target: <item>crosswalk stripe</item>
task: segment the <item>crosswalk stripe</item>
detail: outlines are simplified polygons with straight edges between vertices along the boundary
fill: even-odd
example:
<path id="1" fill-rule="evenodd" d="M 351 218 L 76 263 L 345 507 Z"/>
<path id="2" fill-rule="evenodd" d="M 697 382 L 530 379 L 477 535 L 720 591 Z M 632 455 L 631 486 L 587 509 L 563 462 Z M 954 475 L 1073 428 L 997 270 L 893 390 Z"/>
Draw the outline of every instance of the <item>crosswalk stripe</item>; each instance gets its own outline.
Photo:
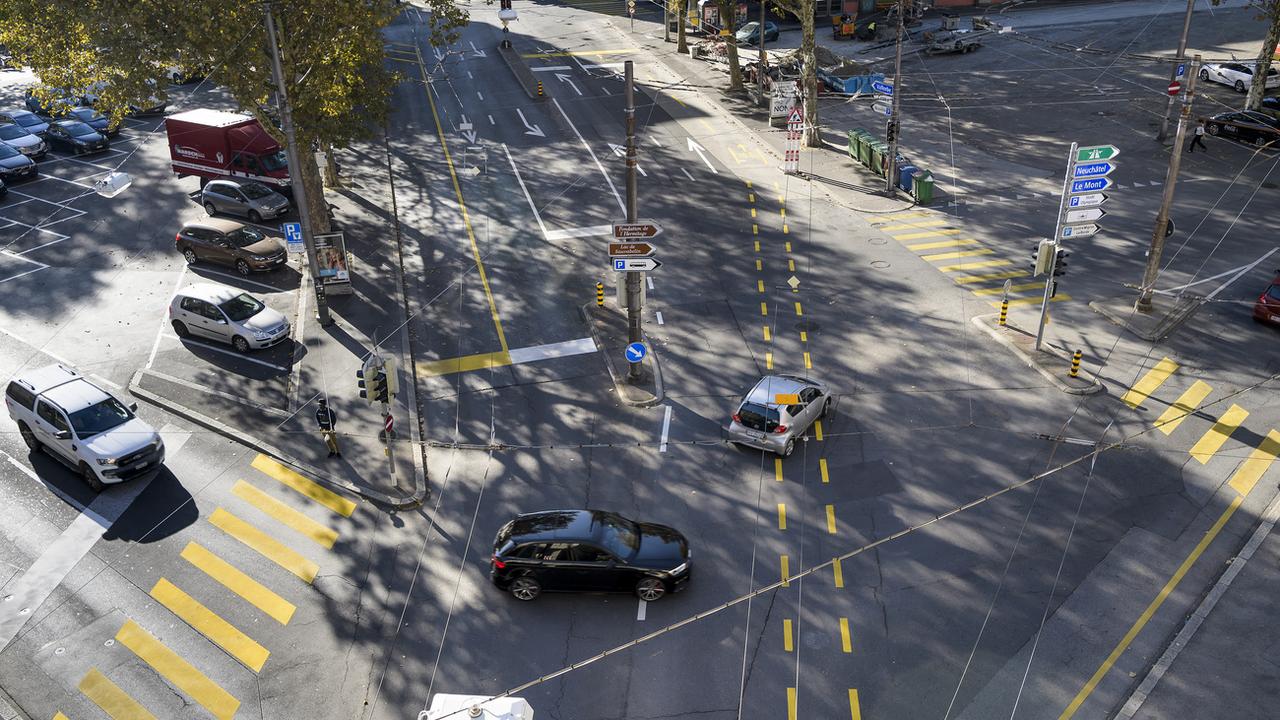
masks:
<path id="1" fill-rule="evenodd" d="M 1042 290 L 1044 284 L 1040 282 L 1010 285 L 1010 292 L 1020 292 L 1028 290 Z M 1002 287 L 988 288 L 977 289 L 970 291 L 977 296 L 986 296 L 1000 294 L 1004 291 Z"/>
<path id="2" fill-rule="evenodd" d="M 240 479 L 232 488 L 232 492 L 279 522 L 303 535 L 326 549 L 332 548 L 338 536 L 337 532 L 315 521 L 256 487 Z"/>
<path id="3" fill-rule="evenodd" d="M 912 229 L 916 229 L 946 225 L 951 221 L 944 219 L 932 219 L 930 220 L 923 220 L 916 222 L 910 222 L 899 224 L 878 226 L 878 229 L 886 232 L 895 230 Z"/>
<path id="4" fill-rule="evenodd" d="M 1179 365 L 1168 357 L 1163 357 L 1154 367 L 1149 370 L 1122 396 L 1121 400 L 1131 408 L 1136 408 L 1145 400 L 1178 369 Z"/>
<path id="5" fill-rule="evenodd" d="M 1156 421 L 1154 426 L 1167 435 L 1171 434 L 1185 419 L 1208 395 L 1211 391 L 1211 386 L 1201 380 L 1196 380 Z"/>
<path id="6" fill-rule="evenodd" d="M 180 618 L 243 664 L 256 672 L 260 672 L 270 653 L 266 649 L 167 580 L 161 577 L 150 591 L 150 595 Z"/>
<path id="7" fill-rule="evenodd" d="M 1027 276 L 1030 272 L 1018 270 L 1016 271 L 1008 271 L 977 275 L 971 275 L 951 278 L 957 284 L 968 284 L 993 281 Z"/>
<path id="8" fill-rule="evenodd" d="M 1280 433 L 1273 429 L 1268 434 L 1261 443 L 1240 466 L 1229 481 L 1230 486 L 1243 496 L 1247 496 L 1257 482 L 1280 454 Z"/>
<path id="9" fill-rule="evenodd" d="M 114 720 L 157 720 L 154 716 L 123 690 L 95 668 L 90 668 L 78 685 L 78 689 Z"/>
<path id="10" fill-rule="evenodd" d="M 56 712 L 52 720 L 69 720 L 69 718 L 61 712 Z"/>
<path id="11" fill-rule="evenodd" d="M 1009 299 L 1009 306 L 1013 307 L 1038 304 L 1044 300 L 1042 296 L 1028 297 Z M 1071 296 L 1064 293 L 1060 293 L 1050 298 L 1050 302 L 1058 302 L 1070 300 Z M 1001 303 L 994 301 L 990 303 L 993 307 L 1000 307 Z"/>
<path id="12" fill-rule="evenodd" d="M 913 251 L 920 251 L 944 248 L 951 248 L 963 246 L 978 245 L 978 241 L 974 239 L 965 239 L 957 238 L 943 241 L 918 243 L 907 245 L 907 248 Z"/>
<path id="13" fill-rule="evenodd" d="M 1206 464 L 1221 448 L 1230 436 L 1243 422 L 1249 415 L 1248 411 L 1237 405 L 1233 404 L 1201 438 L 1190 450 L 1190 455 L 1202 464 Z"/>
<path id="14" fill-rule="evenodd" d="M 158 673 L 206 709 L 219 720 L 232 720 L 241 702 L 234 697 L 130 619 L 116 634 L 116 640 L 129 649 Z"/>
<path id="15" fill-rule="evenodd" d="M 968 271 L 969 270 L 990 267 L 997 267 L 1011 265 L 1012 261 L 999 259 L 997 260 L 977 261 L 937 267 L 937 269 L 942 272 Z"/>
<path id="16" fill-rule="evenodd" d="M 922 260 L 933 262 L 960 258 L 981 256 L 994 254 L 994 250 L 986 248 L 980 248 L 982 249 L 953 251 L 920 256 Z"/>
<path id="17" fill-rule="evenodd" d="M 891 235 L 895 240 L 902 241 L 920 239 L 932 237 L 942 237 L 950 235 L 955 235 L 964 232 L 962 229 L 943 229 L 941 230 L 934 230 L 919 232 Z"/>
<path id="18" fill-rule="evenodd" d="M 271 458 L 260 453 L 252 463 L 252 467 L 307 497 L 327 507 L 345 517 L 349 517 L 357 505 L 350 500 L 321 486 Z"/>
<path id="19" fill-rule="evenodd" d="M 926 217 L 933 214 L 926 211 L 907 211 L 905 212 L 895 213 L 879 217 L 879 224 L 897 222 L 904 219 L 916 217 Z M 878 224 L 873 222 L 873 225 Z"/>
<path id="20" fill-rule="evenodd" d="M 222 508 L 217 508 L 209 517 L 209 522 L 286 570 L 297 576 L 309 585 L 318 573 L 318 565 L 250 524 Z"/>
<path id="21" fill-rule="evenodd" d="M 288 623 L 296 610 L 295 606 L 197 543 L 191 541 L 179 555 L 231 591 L 283 625 Z"/>

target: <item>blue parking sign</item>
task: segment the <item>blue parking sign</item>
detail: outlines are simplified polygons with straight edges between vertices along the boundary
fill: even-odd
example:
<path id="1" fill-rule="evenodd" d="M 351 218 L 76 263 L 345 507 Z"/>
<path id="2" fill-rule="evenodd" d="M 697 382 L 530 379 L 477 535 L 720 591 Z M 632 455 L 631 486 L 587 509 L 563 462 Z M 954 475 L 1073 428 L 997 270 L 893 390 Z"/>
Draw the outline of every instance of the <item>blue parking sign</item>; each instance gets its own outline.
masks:
<path id="1" fill-rule="evenodd" d="M 301 253 L 305 252 L 305 245 L 303 239 L 301 224 L 298 222 L 288 222 L 281 225 L 282 231 L 285 236 L 288 252 Z"/>

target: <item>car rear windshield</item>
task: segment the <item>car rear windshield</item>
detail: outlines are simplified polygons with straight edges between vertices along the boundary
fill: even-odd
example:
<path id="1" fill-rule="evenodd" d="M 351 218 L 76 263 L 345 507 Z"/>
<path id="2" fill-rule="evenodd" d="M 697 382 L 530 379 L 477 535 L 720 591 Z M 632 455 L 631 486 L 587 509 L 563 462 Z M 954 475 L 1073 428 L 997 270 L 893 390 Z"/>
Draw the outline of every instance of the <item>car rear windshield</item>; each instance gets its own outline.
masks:
<path id="1" fill-rule="evenodd" d="M 105 116 L 96 110 L 87 109 L 73 110 L 70 114 L 82 121 L 88 122 L 105 119 Z"/>
<path id="2" fill-rule="evenodd" d="M 39 125 L 43 122 L 40 118 L 33 114 L 17 114 L 12 117 L 17 124 L 28 127 Z"/>
<path id="3" fill-rule="evenodd" d="M 1266 296 L 1270 299 L 1280 301 L 1280 284 L 1275 284 L 1270 286 L 1266 292 Z"/>
<path id="4" fill-rule="evenodd" d="M 20 155 L 18 151 L 10 146 L 5 144 L 0 144 L 0 158 L 11 158 Z"/>
<path id="5" fill-rule="evenodd" d="M 68 122 L 61 125 L 68 131 L 70 135 L 77 137 L 96 134 L 96 131 L 91 127 L 81 122 Z"/>
<path id="6" fill-rule="evenodd" d="M 242 227 L 227 234 L 227 239 L 235 246 L 239 248 L 244 248 L 259 242 L 265 238 L 264 234 L 254 228 Z"/>
<path id="7" fill-rule="evenodd" d="M 116 399 L 110 397 L 98 403 L 70 414 L 69 419 L 78 437 L 83 440 L 111 429 L 125 423 L 132 417 L 128 409 Z"/>
<path id="8" fill-rule="evenodd" d="M 261 312 L 265 306 L 255 298 L 245 292 L 235 297 L 218 305 L 230 320 L 237 321 L 243 321 Z"/>
<path id="9" fill-rule="evenodd" d="M 600 514 L 598 518 L 602 526 L 601 543 L 616 556 L 622 558 L 628 558 L 639 548 L 640 534 L 639 528 L 632 522 L 620 516 L 612 514 Z"/>
<path id="10" fill-rule="evenodd" d="M 249 199 L 259 199 L 268 197 L 273 194 L 271 190 L 259 182 L 243 184 L 240 189 Z"/>
<path id="11" fill-rule="evenodd" d="M 779 424 L 780 415 L 777 409 L 768 407 L 755 403 L 747 402 L 739 409 L 738 416 L 739 423 L 749 428 L 765 432 L 773 432 Z"/>

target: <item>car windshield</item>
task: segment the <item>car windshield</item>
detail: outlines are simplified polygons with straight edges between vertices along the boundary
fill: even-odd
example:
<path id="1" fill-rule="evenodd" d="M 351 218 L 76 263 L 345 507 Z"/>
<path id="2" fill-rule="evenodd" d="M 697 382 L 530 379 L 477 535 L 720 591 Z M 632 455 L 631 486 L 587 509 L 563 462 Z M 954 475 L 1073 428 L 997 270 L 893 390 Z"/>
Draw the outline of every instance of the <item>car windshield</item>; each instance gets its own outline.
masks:
<path id="1" fill-rule="evenodd" d="M 254 182 L 256 183 L 250 183 L 240 186 L 241 191 L 250 199 L 260 199 L 269 197 L 273 192 L 263 184 Z"/>
<path id="2" fill-rule="evenodd" d="M 640 530 L 634 523 L 620 516 L 609 513 L 603 513 L 596 516 L 602 527 L 601 541 L 605 548 L 619 558 L 628 558 L 639 548 L 640 536 Z"/>
<path id="3" fill-rule="evenodd" d="M 779 424 L 780 414 L 777 409 L 751 402 L 747 402 L 742 405 L 738 412 L 738 422 L 746 427 L 765 432 L 773 432 Z"/>
<path id="4" fill-rule="evenodd" d="M 14 121 L 19 124 L 28 127 L 41 124 L 43 121 L 33 114 L 21 113 L 23 114 L 16 114 L 12 116 Z"/>
<path id="5" fill-rule="evenodd" d="M 265 235 L 256 229 L 247 227 L 242 227 L 229 233 L 225 236 L 235 247 L 244 248 L 254 244 L 264 239 Z"/>
<path id="6" fill-rule="evenodd" d="M 81 122 L 70 122 L 60 125 L 73 136 L 79 137 L 96 134 L 96 131 L 91 127 Z"/>
<path id="7" fill-rule="evenodd" d="M 228 318 L 233 321 L 243 321 L 259 313 L 265 306 L 260 301 L 244 292 L 234 298 L 218 305 Z"/>
<path id="8" fill-rule="evenodd" d="M 96 121 L 105 119 L 105 116 L 98 111 L 86 108 L 82 108 L 80 109 L 74 110 L 69 114 L 84 122 Z"/>
<path id="9" fill-rule="evenodd" d="M 738 34 L 742 34 L 746 35 L 754 32 L 758 26 L 758 23 L 753 21 L 746 24 L 741 27 Z"/>
<path id="10" fill-rule="evenodd" d="M 277 171 L 287 168 L 287 162 L 286 153 L 282 150 L 269 155 L 265 155 L 260 158 L 263 168 L 268 171 Z"/>
<path id="11" fill-rule="evenodd" d="M 5 159 L 14 157 L 21 154 L 9 145 L 0 144 L 0 159 Z"/>
<path id="12" fill-rule="evenodd" d="M 0 124 L 0 139 L 7 140 L 12 140 L 25 137 L 30 134 L 17 125 L 5 123 L 7 124 Z"/>
<path id="13" fill-rule="evenodd" d="M 96 404 L 70 414 L 69 420 L 79 439 L 86 439 L 116 427 L 130 420 L 132 416 L 127 408 L 114 398 L 110 397 Z"/>

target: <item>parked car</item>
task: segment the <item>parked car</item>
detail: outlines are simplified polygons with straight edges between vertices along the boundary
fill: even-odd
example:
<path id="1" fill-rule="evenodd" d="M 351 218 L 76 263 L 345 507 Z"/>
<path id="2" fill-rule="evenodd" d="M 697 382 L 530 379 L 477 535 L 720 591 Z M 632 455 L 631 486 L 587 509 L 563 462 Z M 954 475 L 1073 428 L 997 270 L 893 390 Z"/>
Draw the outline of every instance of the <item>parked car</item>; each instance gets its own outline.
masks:
<path id="1" fill-rule="evenodd" d="M 38 174 L 37 164 L 30 158 L 7 144 L 0 143 L 0 177 L 8 183 L 16 180 L 33 178 Z"/>
<path id="2" fill-rule="evenodd" d="M 49 123 L 28 110 L 17 109 L 0 110 L 0 123 L 9 123 L 16 124 L 35 135 L 42 136 L 46 133 Z"/>
<path id="3" fill-rule="evenodd" d="M 752 21 L 745 24 L 735 33 L 735 38 L 738 44 L 754 45 L 758 45 L 760 41 L 759 22 Z M 766 43 L 776 41 L 779 36 L 780 30 L 776 24 L 771 21 L 766 21 L 765 26 L 764 37 Z"/>
<path id="4" fill-rule="evenodd" d="M 71 95 L 64 92 L 54 91 L 55 95 L 50 101 L 42 100 L 36 89 L 28 88 L 25 93 L 24 103 L 30 112 L 47 117 L 55 117 L 64 114 L 66 110 L 76 106 L 76 102 Z"/>
<path id="5" fill-rule="evenodd" d="M 1259 145 L 1280 142 L 1280 120 L 1255 111 L 1234 111 L 1219 114 L 1205 120 L 1205 129 L 1209 135 L 1226 137 L 1248 143 Z"/>
<path id="6" fill-rule="evenodd" d="M 168 107 L 168 102 L 159 96 L 158 91 L 154 91 L 155 81 L 148 81 L 148 85 L 153 88 L 153 92 L 142 105 L 131 103 L 127 105 L 128 112 L 133 115 L 146 115 L 163 113 Z M 96 107 L 103 90 L 107 87 L 106 81 L 99 81 L 90 85 L 80 97 L 80 101 L 83 106 Z"/>
<path id="7" fill-rule="evenodd" d="M 181 338 L 204 337 L 231 344 L 239 352 L 270 347 L 289 339 L 290 324 L 283 314 L 266 306 L 262 301 L 240 290 L 212 283 L 197 283 L 180 290 L 171 301 L 168 314 L 175 333 Z"/>
<path id="8" fill-rule="evenodd" d="M 646 602 L 656 601 L 668 593 L 682 590 L 690 578 L 690 553 L 687 539 L 674 528 L 654 523 L 635 522 L 615 513 L 596 510 L 555 510 L 518 515 L 499 530 L 494 541 L 494 551 L 490 563 L 490 578 L 495 585 L 523 601 L 533 600 L 545 591 L 633 592 Z"/>
<path id="9" fill-rule="evenodd" d="M 203 260 L 234 267 L 242 275 L 246 276 L 255 271 L 270 271 L 285 265 L 287 261 L 286 247 L 277 239 L 269 238 L 257 229 L 233 221 L 214 218 L 209 218 L 185 223 L 175 237 L 176 247 L 190 265 Z"/>
<path id="10" fill-rule="evenodd" d="M 64 113 L 64 117 L 82 122 L 107 137 L 112 137 L 118 134 L 119 125 L 114 123 L 104 114 L 91 107 L 85 106 L 80 106 L 69 109 Z"/>
<path id="11" fill-rule="evenodd" d="M 7 196 L 8 191 L 7 187 L 1 178 L 0 181 L 0 198 Z"/>
<path id="12" fill-rule="evenodd" d="M 1261 294 L 1255 303 L 1252 314 L 1254 319 L 1263 323 L 1280 326 L 1280 269 L 1278 269 L 1271 283 Z"/>
<path id="13" fill-rule="evenodd" d="M 0 141 L 27 156 L 32 157 L 41 157 L 46 154 L 48 147 L 47 143 L 38 136 L 28 131 L 20 125 L 13 123 L 0 123 Z"/>
<path id="14" fill-rule="evenodd" d="M 747 394 L 733 414 L 728 431 L 729 442 L 766 450 L 784 458 L 791 455 L 794 450 L 796 440 L 801 437 L 814 421 L 828 414 L 832 401 L 828 386 L 821 381 L 792 375 L 767 375 L 762 378 Z M 786 401 L 779 401 L 780 394 Z"/>
<path id="15" fill-rule="evenodd" d="M 1230 86 L 1240 93 L 1245 93 L 1251 85 L 1256 66 L 1235 62 L 1228 63 L 1210 63 L 1203 65 L 1199 72 L 1199 78 L 1203 81 L 1210 81 Z M 1265 90 L 1280 87 L 1280 74 L 1275 67 L 1269 67 L 1264 84 Z"/>
<path id="16" fill-rule="evenodd" d="M 265 218 L 270 219 L 285 215 L 289 210 L 289 200 L 259 181 L 214 180 L 207 183 L 201 190 L 201 203 L 210 216 L 223 212 L 244 216 L 252 223 L 259 223 Z"/>
<path id="17" fill-rule="evenodd" d="M 20 373 L 6 386 L 5 403 L 10 417 L 16 424 L 21 437 L 32 452 L 47 451 L 51 456 L 76 470 L 93 490 L 100 491 L 105 485 L 118 483 L 158 472 L 165 459 L 164 443 L 159 434 L 149 425 L 135 416 L 136 404 L 126 404 L 64 365 L 51 365 L 40 369 Z"/>
<path id="18" fill-rule="evenodd" d="M 107 150 L 109 146 L 109 141 L 107 137 L 99 133 L 91 127 L 76 120 L 64 119 L 51 122 L 45 137 L 50 144 L 71 151 L 75 154 L 98 152 Z"/>

